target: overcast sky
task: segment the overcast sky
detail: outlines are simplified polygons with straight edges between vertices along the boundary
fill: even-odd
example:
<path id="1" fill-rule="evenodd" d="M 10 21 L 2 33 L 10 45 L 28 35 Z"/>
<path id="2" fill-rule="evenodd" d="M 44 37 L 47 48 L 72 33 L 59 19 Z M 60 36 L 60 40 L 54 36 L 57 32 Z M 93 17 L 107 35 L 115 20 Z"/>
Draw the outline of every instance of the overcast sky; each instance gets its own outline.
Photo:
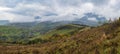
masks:
<path id="1" fill-rule="evenodd" d="M 108 19 L 111 18 L 119 17 L 120 15 L 120 0 L 0 0 L 0 20 L 10 20 L 12 22 L 30 22 L 35 20 L 33 19 L 37 16 L 39 16 L 40 20 L 43 21 L 52 20 L 56 21 L 67 20 L 74 20 L 75 18 L 79 18 L 83 16 L 85 12 L 86 13 L 90 12 L 94 13 L 104 16 Z"/>

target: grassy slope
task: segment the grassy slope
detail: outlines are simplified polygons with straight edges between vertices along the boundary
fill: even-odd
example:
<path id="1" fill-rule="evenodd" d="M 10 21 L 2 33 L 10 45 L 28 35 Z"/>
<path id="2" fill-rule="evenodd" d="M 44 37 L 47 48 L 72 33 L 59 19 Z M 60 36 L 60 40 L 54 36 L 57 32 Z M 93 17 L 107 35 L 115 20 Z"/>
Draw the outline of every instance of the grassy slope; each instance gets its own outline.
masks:
<path id="1" fill-rule="evenodd" d="M 69 37 L 73 35 L 77 32 L 82 31 L 84 29 L 88 29 L 90 27 L 78 25 L 72 24 L 66 24 L 68 25 L 63 25 L 56 28 L 52 30 L 51 30 L 45 34 L 45 35 L 32 38 L 31 38 L 29 42 L 32 42 L 28 44 L 30 44 L 33 43 L 31 44 L 36 43 L 47 42 L 51 41 L 55 41 L 62 38 L 67 37 Z M 55 38 L 56 37 L 58 38 Z"/>
<path id="2" fill-rule="evenodd" d="M 43 33 L 46 29 L 46 31 L 50 29 L 49 27 L 51 27 L 54 25 L 48 24 L 52 26 L 49 26 L 45 25 L 41 26 L 41 24 L 39 25 L 37 25 L 29 29 L 30 28 L 23 28 L 25 27 L 20 28 L 22 27 L 10 26 L 0 26 L 0 42 L 3 43 L 5 42 L 10 43 L 18 43 L 22 44 L 20 43 L 25 44 L 30 41 L 36 41 L 36 42 L 33 43 L 39 42 L 37 41 L 35 40 L 37 40 L 39 39 L 35 39 L 38 38 L 35 36 L 40 36 L 38 37 L 42 36 L 46 36 L 45 37 L 51 36 L 55 34 L 60 34 L 61 35 L 66 34 L 73 31 L 77 29 L 79 29 L 79 26 L 80 25 L 74 25 L 72 24 L 60 26 L 59 28 L 56 28 L 53 30 L 44 35 L 42 34 L 43 35 L 39 34 L 42 32 L 40 32 L 42 29 Z M 82 28 L 84 27 L 81 26 L 80 28 Z M 36 38 L 32 38 L 35 37 L 36 37 Z M 46 26 L 48 27 L 45 27 Z"/>
<path id="3" fill-rule="evenodd" d="M 58 41 L 44 44 L 43 45 L 43 46 L 39 49 L 43 51 L 40 52 L 46 53 L 61 54 L 120 54 L 120 39 L 119 41 L 120 37 L 120 20 L 118 21 L 116 21 L 108 25 L 101 26 L 96 28 L 93 28 L 93 29 L 81 32 L 71 37 L 59 40 Z"/>
<path id="4" fill-rule="evenodd" d="M 8 42 L 15 41 L 25 38 L 21 36 L 24 36 L 21 34 L 26 33 L 27 33 L 28 30 L 26 30 L 14 27 L 10 26 L 12 27 L 8 26 L 10 27 L 6 26 L 0 26 L 0 40 L 6 42 L 4 41 Z"/>
<path id="5" fill-rule="evenodd" d="M 8 54 L 12 53 L 16 53 L 16 54 L 20 53 L 27 54 L 31 53 L 36 54 L 120 54 L 120 39 L 119 41 L 120 37 L 120 20 L 118 20 L 114 22 L 109 24 L 94 28 L 82 31 L 75 34 L 70 37 L 66 37 L 59 39 L 55 41 L 45 42 L 47 43 L 41 44 L 36 44 L 32 45 L 20 46 L 21 45 L 17 46 L 19 45 L 11 46 L 7 46 L 3 47 L 1 46 L 0 48 L 3 50 L 0 50 L 0 53 L 10 53 Z M 53 36 L 55 39 L 60 37 L 59 36 L 59 35 L 56 37 Z"/>

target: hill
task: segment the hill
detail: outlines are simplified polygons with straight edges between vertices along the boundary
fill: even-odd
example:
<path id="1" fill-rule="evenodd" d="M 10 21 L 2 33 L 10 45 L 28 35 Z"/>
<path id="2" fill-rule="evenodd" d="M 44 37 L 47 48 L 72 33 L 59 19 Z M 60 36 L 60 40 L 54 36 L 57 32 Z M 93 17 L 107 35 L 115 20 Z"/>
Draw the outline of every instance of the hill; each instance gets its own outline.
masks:
<path id="1" fill-rule="evenodd" d="M 58 34 L 59 36 L 59 34 L 62 35 L 69 35 L 70 37 L 69 33 L 72 32 L 73 32 L 77 29 L 81 29 L 87 26 L 83 26 L 72 24 L 62 25 L 61 23 L 62 26 L 55 25 L 59 23 L 54 24 L 56 23 L 53 24 L 49 23 L 50 24 L 46 23 L 48 24 L 44 23 L 39 24 L 32 26 L 33 25 L 29 26 L 25 25 L 28 23 L 23 24 L 19 24 L 19 26 L 17 22 L 17 24 L 8 25 L 4 26 L 0 26 L 0 41 L 1 43 L 5 43 L 20 44 L 25 44 L 29 43 L 29 45 L 31 41 L 32 42 L 36 43 L 37 42 L 39 43 L 40 42 L 35 40 L 39 40 L 38 39 L 39 37 L 42 38 L 40 37 L 44 38 L 42 37 L 47 38 Z M 35 42 L 33 41 L 36 41 L 36 42 Z M 40 41 L 41 43 L 41 40 Z"/>
<path id="2" fill-rule="evenodd" d="M 93 28 L 92 29 L 81 32 L 78 33 L 73 36 L 66 38 L 61 39 L 55 42 L 50 42 L 43 44 L 42 43 L 39 49 L 38 52 L 43 54 L 45 53 L 60 54 L 119 54 L 120 52 L 120 40 L 119 42 L 120 36 L 120 31 L 119 33 L 120 29 L 120 20 L 116 20 L 115 22 L 105 25 L 99 27 Z"/>
<path id="3" fill-rule="evenodd" d="M 32 32 L 31 30 L 22 28 L 18 28 L 13 26 L 0 26 L 0 42 L 3 43 L 7 43 L 5 42 L 10 43 L 14 43 L 18 42 L 22 40 L 26 40 L 32 37 L 36 36 L 36 33 Z"/>
<path id="4" fill-rule="evenodd" d="M 9 21 L 7 20 L 0 20 L 0 25 L 5 25 L 9 24 Z"/>
<path id="5" fill-rule="evenodd" d="M 57 22 L 59 23 L 45 22 L 38 23 L 34 22 L 27 22 L 29 23 L 25 22 L 27 23 L 13 23 L 6 25 L 0 25 L 0 42 L 3 43 L 1 42 L 13 43 L 17 43 L 26 42 L 31 38 L 38 36 L 42 36 L 47 32 L 50 30 L 54 29 L 54 28 L 63 24 L 65 23 L 61 23 Z"/>
<path id="6" fill-rule="evenodd" d="M 87 28 L 82 30 L 77 29 L 77 30 L 78 31 L 73 34 L 69 36 L 63 35 L 57 35 L 59 34 L 49 37 L 51 38 L 46 39 L 42 38 L 44 39 L 40 39 L 36 40 L 38 41 L 40 40 L 44 42 L 40 43 L 34 44 L 36 43 L 29 45 L 8 45 L 4 47 L 1 46 L 0 49 L 1 47 L 0 53 L 8 54 L 9 53 L 14 54 L 12 53 L 19 54 L 17 53 L 21 54 L 23 53 L 27 54 L 31 54 L 29 53 L 34 54 L 119 54 L 120 52 L 120 39 L 119 41 L 120 37 L 120 19 L 115 21 L 114 22 L 93 28 L 91 28 L 87 29 Z M 65 26 L 59 27 L 54 30 L 53 31 L 53 32 L 57 30 L 61 30 L 65 28 L 69 28 L 68 24 L 67 26 Z M 73 28 L 75 27 L 70 27 L 70 29 Z M 50 33 L 49 31 L 48 34 Z M 75 26 L 76 28 L 76 25 Z"/>
<path id="7" fill-rule="evenodd" d="M 80 32 L 91 28 L 88 26 L 76 24 L 68 24 L 66 25 L 59 26 L 55 28 L 54 29 L 49 31 L 44 35 L 35 37 L 30 39 L 28 43 L 29 44 L 41 43 L 45 43 L 51 41 L 55 41 L 59 39 L 60 40 L 62 38 L 66 37 L 70 37 L 78 32 Z M 56 37 L 57 37 L 57 38 L 56 39 Z"/>

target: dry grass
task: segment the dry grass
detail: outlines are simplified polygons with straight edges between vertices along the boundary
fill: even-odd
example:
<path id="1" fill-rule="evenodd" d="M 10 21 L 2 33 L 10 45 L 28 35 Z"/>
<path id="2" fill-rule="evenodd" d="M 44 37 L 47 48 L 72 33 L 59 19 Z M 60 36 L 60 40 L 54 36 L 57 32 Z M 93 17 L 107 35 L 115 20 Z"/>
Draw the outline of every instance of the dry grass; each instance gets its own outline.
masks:
<path id="1" fill-rule="evenodd" d="M 119 33 L 120 29 L 119 30 L 120 26 L 120 22 L 119 24 L 120 21 L 116 21 L 110 24 L 106 25 L 105 25 L 95 28 L 94 28 L 87 30 L 77 33 L 74 35 L 70 37 L 65 37 L 59 40 L 54 41 L 52 42 L 48 42 L 43 44 L 27 45 L 18 45 L 4 46 L 0 46 L 0 54 L 120 54 L 120 40 L 119 42 L 120 36 L 120 31 Z"/>

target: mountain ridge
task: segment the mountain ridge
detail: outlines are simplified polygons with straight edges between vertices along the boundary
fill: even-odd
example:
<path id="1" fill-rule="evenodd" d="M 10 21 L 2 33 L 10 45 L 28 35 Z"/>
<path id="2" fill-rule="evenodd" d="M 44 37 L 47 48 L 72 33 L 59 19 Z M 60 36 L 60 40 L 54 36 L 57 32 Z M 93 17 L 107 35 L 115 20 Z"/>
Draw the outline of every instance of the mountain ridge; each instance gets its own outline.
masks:
<path id="1" fill-rule="evenodd" d="M 119 19 L 109 23 L 96 27 L 92 27 L 81 31 L 78 29 L 76 30 L 78 31 L 74 31 L 71 33 L 75 32 L 75 33 L 69 36 L 65 35 L 58 34 L 54 34 L 54 35 L 48 38 L 43 38 L 41 37 L 32 41 L 31 43 L 31 41 L 28 43 L 26 43 L 31 45 L 8 45 L 5 47 L 0 47 L 3 50 L 0 50 L 0 53 L 19 53 L 17 52 L 22 53 L 31 53 L 36 54 L 34 53 L 41 54 L 48 54 L 46 53 L 51 54 L 117 54 L 117 53 L 119 54 L 120 53 L 119 49 L 120 51 L 120 31 L 119 33 L 120 29 L 120 19 Z M 56 30 L 63 29 L 64 31 L 64 28 L 62 27 L 66 27 L 66 26 L 61 27 L 63 28 L 55 29 Z M 40 42 L 41 40 L 41 43 L 36 43 L 39 42 Z M 73 27 L 69 28 L 71 29 Z M 8 50 L 7 51 L 7 52 L 4 51 Z M 72 25 L 68 25 L 70 26 Z M 73 24 L 72 26 L 74 26 Z M 78 25 L 76 26 L 78 27 Z M 70 34 L 69 32 L 68 34 Z M 12 49 L 13 48 L 15 49 Z M 10 49 L 12 50 L 9 50 Z"/>

